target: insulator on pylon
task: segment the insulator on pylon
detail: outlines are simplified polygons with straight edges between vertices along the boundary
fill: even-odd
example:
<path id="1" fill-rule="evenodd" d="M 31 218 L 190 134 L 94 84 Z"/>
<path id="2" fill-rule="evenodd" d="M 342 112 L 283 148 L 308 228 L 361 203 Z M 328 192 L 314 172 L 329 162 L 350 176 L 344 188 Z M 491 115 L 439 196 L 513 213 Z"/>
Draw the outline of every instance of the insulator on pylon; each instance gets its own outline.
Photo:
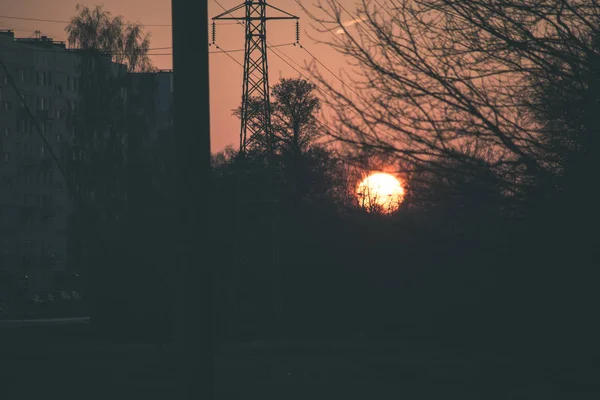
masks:
<path id="1" fill-rule="evenodd" d="M 214 44 L 216 40 L 216 25 L 214 21 L 213 20 L 212 27 L 212 44 Z"/>
<path id="2" fill-rule="evenodd" d="M 296 43 L 299 43 L 300 35 L 300 30 L 299 21 L 296 21 Z"/>

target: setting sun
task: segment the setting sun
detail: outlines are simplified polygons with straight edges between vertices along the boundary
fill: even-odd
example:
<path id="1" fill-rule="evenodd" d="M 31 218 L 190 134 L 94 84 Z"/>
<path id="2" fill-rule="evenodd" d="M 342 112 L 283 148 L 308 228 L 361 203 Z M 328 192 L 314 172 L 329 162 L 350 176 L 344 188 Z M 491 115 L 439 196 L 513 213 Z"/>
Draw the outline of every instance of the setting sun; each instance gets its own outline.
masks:
<path id="1" fill-rule="evenodd" d="M 378 172 L 370 175 L 359 183 L 356 191 L 361 207 L 371 211 L 392 212 L 398 209 L 404 197 L 404 189 L 398 179 L 391 174 Z"/>

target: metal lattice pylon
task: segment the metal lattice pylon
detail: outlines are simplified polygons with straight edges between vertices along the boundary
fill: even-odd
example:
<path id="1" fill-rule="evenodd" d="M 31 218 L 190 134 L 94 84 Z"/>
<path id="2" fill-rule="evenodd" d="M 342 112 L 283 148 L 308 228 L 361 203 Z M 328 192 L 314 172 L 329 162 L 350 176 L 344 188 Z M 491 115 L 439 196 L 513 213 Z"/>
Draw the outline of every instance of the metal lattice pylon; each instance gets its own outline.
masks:
<path id="1" fill-rule="evenodd" d="M 264 262 L 253 256 L 247 237 L 257 233 L 257 222 L 251 222 L 251 216 L 261 215 L 266 216 L 264 206 L 270 207 L 270 217 L 260 221 L 272 224 L 270 238 L 265 237 L 262 243 L 270 243 L 272 254 L 271 264 L 272 272 L 274 321 L 276 322 L 281 308 L 280 281 L 278 267 L 278 255 L 277 224 L 275 190 L 275 171 L 269 167 L 271 177 L 268 182 L 259 183 L 248 177 L 251 167 L 246 164 L 244 155 L 252 146 L 261 147 L 269 153 L 269 166 L 274 167 L 271 163 L 275 148 L 275 139 L 271 124 L 271 117 L 267 55 L 266 20 L 296 19 L 296 42 L 299 42 L 299 26 L 297 17 L 275 7 L 269 5 L 263 0 L 245 2 L 213 18 L 213 29 L 212 40 L 214 45 L 216 36 L 214 20 L 234 20 L 245 25 L 245 49 L 241 112 L 240 153 L 241 157 L 238 161 L 238 179 L 236 201 L 236 236 L 232 267 L 229 300 L 232 305 L 228 326 L 229 334 L 233 333 L 236 316 L 241 310 L 240 306 L 246 303 L 242 295 L 238 295 L 238 284 L 242 275 L 253 269 L 247 267 L 252 263 Z M 267 16 L 267 9 L 272 9 L 278 12 L 280 16 Z M 243 17 L 236 17 L 233 13 L 242 9 L 246 12 Z M 251 199 L 259 187 L 262 192 L 257 199 Z M 264 146 L 254 146 L 260 142 Z"/>
<path id="2" fill-rule="evenodd" d="M 241 114 L 240 151 L 243 155 L 253 142 L 261 139 L 266 140 L 268 150 L 273 151 L 274 137 L 272 133 L 267 55 L 267 39 L 266 20 L 272 20 L 297 19 L 299 18 L 280 9 L 267 4 L 265 0 L 247 1 L 214 17 L 213 20 L 234 20 L 242 22 L 245 27 L 245 48 Z M 285 14 L 281 16 L 266 16 L 269 8 Z M 232 14 L 243 8 L 245 9 L 245 16 L 237 17 Z M 213 44 L 215 40 L 214 23 L 213 23 Z"/>

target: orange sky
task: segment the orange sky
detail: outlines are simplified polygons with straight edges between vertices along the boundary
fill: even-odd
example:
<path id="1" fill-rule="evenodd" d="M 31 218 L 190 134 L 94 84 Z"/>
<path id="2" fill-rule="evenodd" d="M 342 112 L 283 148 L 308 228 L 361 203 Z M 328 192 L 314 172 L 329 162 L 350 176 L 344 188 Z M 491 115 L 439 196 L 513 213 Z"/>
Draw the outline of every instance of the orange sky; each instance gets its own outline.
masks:
<path id="1" fill-rule="evenodd" d="M 87 2 L 80 0 L 21 0 L 15 1 L 1 0 L 0 16 L 61 20 L 69 20 L 75 13 L 75 7 L 78 1 L 90 7 L 101 4 L 114 15 L 121 15 L 127 20 L 148 25 L 171 24 L 171 0 L 150 1 L 146 0 L 106 0 L 102 2 Z M 213 151 L 222 150 L 227 144 L 239 144 L 239 122 L 230 112 L 240 104 L 242 84 L 242 68 L 224 54 L 210 54 L 211 84 L 211 137 Z M 314 55 L 335 73 L 345 66 L 345 60 L 326 45 L 314 43 L 307 35 L 324 40 L 333 40 L 331 34 L 321 34 L 310 26 L 312 22 L 309 18 L 293 0 L 272 0 L 268 3 L 300 17 L 301 29 L 301 43 Z M 0 29 L 13 29 L 18 37 L 29 37 L 37 29 L 41 30 L 42 34 L 60 40 L 65 40 L 64 24 L 15 19 L 0 17 Z M 238 25 L 225 25 L 217 27 L 217 44 L 224 49 L 244 49 L 243 28 Z M 295 41 L 295 25 L 293 21 L 271 21 L 268 26 L 268 41 L 274 45 Z M 276 83 L 280 77 L 296 77 L 300 75 L 270 51 L 268 57 L 270 85 Z M 172 47 L 171 26 L 147 26 L 146 30 L 151 33 L 151 48 Z M 287 46 L 278 49 L 302 66 L 312 59 L 305 51 L 297 47 Z M 172 68 L 172 59 L 170 55 L 159 55 L 151 57 L 158 68 L 167 69 Z M 220 14 L 223 10 L 215 0 L 208 0 L 209 16 Z M 224 7 L 229 9 L 242 3 L 242 0 L 217 0 Z M 354 12 L 354 0 L 339 0 L 349 11 Z M 313 13 L 319 12 L 312 4 L 314 0 L 300 0 Z M 230 54 L 241 63 L 243 62 L 243 51 Z M 171 49 L 151 51 L 160 54 L 171 53 Z M 344 15 L 348 21 L 352 19 L 349 15 Z"/>

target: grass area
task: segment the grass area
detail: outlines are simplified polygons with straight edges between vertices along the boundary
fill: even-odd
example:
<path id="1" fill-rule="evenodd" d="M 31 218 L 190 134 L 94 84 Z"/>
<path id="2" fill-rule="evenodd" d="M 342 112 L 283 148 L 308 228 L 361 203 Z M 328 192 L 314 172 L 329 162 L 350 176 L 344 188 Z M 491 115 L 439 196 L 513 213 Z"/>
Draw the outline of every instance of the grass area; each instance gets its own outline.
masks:
<path id="1" fill-rule="evenodd" d="M 599 399 L 593 368 L 578 372 L 570 370 L 548 371 L 497 355 L 467 353 L 457 349 L 445 349 L 425 341 L 306 341 L 297 340 L 272 343 L 258 341 L 226 345 L 216 358 L 218 399 L 446 399 L 450 398 L 473 399 Z M 109 399 L 182 399 L 179 391 L 177 354 L 173 345 L 167 345 L 161 353 L 151 344 L 114 344 L 95 338 L 87 324 L 69 326 L 31 327 L 0 331 L 0 376 L 3 398 L 12 400 L 46 398 Z"/>

